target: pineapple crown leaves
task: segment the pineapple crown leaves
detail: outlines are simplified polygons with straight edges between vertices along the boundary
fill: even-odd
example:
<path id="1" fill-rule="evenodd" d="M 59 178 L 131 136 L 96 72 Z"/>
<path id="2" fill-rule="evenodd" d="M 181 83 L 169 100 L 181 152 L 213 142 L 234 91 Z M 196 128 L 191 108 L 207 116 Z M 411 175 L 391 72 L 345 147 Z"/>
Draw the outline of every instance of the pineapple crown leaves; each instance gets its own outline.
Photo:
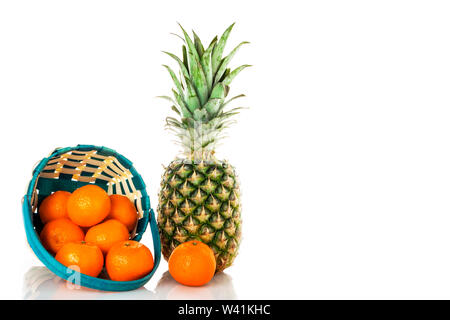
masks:
<path id="1" fill-rule="evenodd" d="M 212 154 L 218 141 L 224 136 L 221 132 L 232 124 L 229 118 L 239 113 L 240 108 L 225 110 L 226 106 L 232 101 L 243 96 L 242 94 L 226 100 L 229 90 L 229 85 L 239 73 L 251 65 L 243 65 L 231 70 L 228 65 L 240 47 L 249 43 L 245 41 L 236 46 L 227 56 L 223 57 L 224 49 L 230 33 L 234 25 L 234 23 L 225 30 L 219 39 L 216 35 L 207 47 L 203 45 L 199 37 L 193 30 L 192 39 L 180 24 L 183 36 L 175 35 L 183 40 L 182 53 L 182 59 L 170 52 L 162 51 L 175 60 L 179 68 L 178 76 L 168 65 L 164 65 L 173 81 L 175 88 L 171 90 L 173 97 L 165 96 L 159 96 L 171 102 L 171 109 L 176 113 L 177 117 L 166 117 L 166 126 L 173 132 L 178 139 L 178 143 L 182 145 L 185 152 L 190 155 L 199 154 L 203 157 Z"/>

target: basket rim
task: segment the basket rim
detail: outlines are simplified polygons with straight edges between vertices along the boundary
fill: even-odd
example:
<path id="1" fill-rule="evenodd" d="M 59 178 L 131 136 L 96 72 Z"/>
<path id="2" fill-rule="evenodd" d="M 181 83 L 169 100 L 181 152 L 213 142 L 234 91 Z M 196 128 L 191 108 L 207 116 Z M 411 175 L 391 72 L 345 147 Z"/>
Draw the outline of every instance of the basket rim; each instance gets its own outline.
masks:
<path id="1" fill-rule="evenodd" d="M 35 185 L 40 174 L 47 164 L 53 157 L 57 156 L 73 151 L 90 151 L 95 150 L 98 152 L 105 152 L 116 158 L 123 165 L 135 176 L 139 179 L 143 186 L 143 189 L 141 190 L 143 199 L 148 199 L 148 207 L 144 208 L 143 210 L 148 212 L 151 207 L 151 204 L 149 196 L 146 190 L 146 185 L 144 181 L 141 176 L 134 167 L 132 162 L 128 159 L 116 151 L 112 149 L 103 146 L 87 145 L 78 144 L 77 146 L 73 147 L 57 148 L 46 157 L 45 157 L 35 166 L 33 170 L 32 179 L 28 186 L 26 195 L 31 197 L 33 194 Z"/>

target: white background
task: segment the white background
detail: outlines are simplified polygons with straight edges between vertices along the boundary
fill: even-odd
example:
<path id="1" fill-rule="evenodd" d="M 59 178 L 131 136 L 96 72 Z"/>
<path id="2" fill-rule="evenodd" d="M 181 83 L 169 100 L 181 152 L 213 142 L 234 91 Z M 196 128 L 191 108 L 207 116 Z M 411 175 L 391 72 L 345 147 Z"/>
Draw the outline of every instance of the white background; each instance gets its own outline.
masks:
<path id="1" fill-rule="evenodd" d="M 264 298 L 329 299 L 450 298 L 450 125 L 450 5 L 448 1 L 58 1 L 16 1 L 0 1 L 0 136 L 1 142 L 0 225 L 0 298 L 100 298 Z M 69 291 L 56 279 L 39 284 L 45 269 L 29 269 L 42 265 L 26 244 L 20 204 L 34 164 L 56 147 L 72 146 L 79 143 L 103 145 L 115 149 L 130 159 L 146 181 L 155 209 L 163 166 L 176 156 L 178 149 L 163 126 L 171 106 L 154 96 L 171 93 L 172 83 L 162 64 L 174 65 L 161 49 L 180 54 L 180 40 L 169 34 L 178 31 L 177 20 L 188 29 L 194 28 L 206 43 L 233 22 L 237 21 L 226 50 L 245 40 L 252 42 L 235 56 L 233 66 L 249 63 L 255 66 L 242 72 L 232 84 L 232 94 L 246 93 L 247 98 L 236 101 L 235 106 L 247 106 L 217 153 L 236 166 L 242 183 L 244 229 L 241 250 L 234 266 L 209 286 L 199 289 L 184 288 L 166 279 L 157 284 L 168 265 L 165 261 L 144 289 L 124 294 L 107 294 L 89 290 Z M 152 245 L 149 232 L 143 242 Z M 33 282 L 34 272 L 42 275 Z"/>

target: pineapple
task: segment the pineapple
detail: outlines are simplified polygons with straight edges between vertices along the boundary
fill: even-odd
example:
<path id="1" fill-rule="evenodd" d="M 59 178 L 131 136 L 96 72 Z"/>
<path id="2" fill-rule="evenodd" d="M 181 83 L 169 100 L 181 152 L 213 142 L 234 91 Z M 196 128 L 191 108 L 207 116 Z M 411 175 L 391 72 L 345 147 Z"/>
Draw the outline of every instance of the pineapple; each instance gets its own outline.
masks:
<path id="1" fill-rule="evenodd" d="M 183 35 L 182 59 L 168 52 L 164 52 L 176 61 L 180 69 L 179 76 L 168 66 L 164 66 L 168 71 L 176 87 L 172 91 L 173 97 L 161 96 L 171 102 L 176 117 L 166 117 L 166 127 L 173 132 L 182 148 L 182 157 L 177 158 L 166 167 L 162 178 L 158 207 L 158 221 L 163 255 L 167 261 L 174 248 L 183 242 L 196 239 L 208 244 L 215 253 L 217 265 L 216 273 L 230 266 L 237 255 L 241 237 L 241 210 L 239 184 L 234 167 L 225 161 L 216 159 L 214 154 L 217 143 L 223 138 L 223 131 L 231 124 L 230 117 L 239 113 L 240 108 L 226 109 L 228 102 L 245 95 L 239 95 L 227 100 L 230 84 L 237 74 L 250 65 L 243 65 L 233 70 L 228 69 L 229 62 L 241 46 L 249 42 L 242 42 L 226 56 L 222 57 L 225 45 L 234 24 L 223 33 L 220 39 L 216 36 L 205 50 L 196 32 L 193 32 L 193 41 L 180 24 Z"/>

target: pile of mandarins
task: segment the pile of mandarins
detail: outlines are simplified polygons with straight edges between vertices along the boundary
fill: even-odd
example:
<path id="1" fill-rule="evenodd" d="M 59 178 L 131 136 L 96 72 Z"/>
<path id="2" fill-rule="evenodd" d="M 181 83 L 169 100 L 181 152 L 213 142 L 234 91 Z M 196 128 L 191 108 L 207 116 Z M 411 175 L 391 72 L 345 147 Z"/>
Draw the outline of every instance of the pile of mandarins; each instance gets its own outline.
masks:
<path id="1" fill-rule="evenodd" d="M 136 241 L 130 240 L 130 235 L 136 228 L 138 215 L 133 204 L 126 196 L 118 195 L 108 195 L 103 189 L 95 185 L 86 185 L 76 190 L 72 193 L 64 191 L 57 191 L 45 198 L 40 205 L 38 210 L 40 218 L 44 226 L 40 234 L 41 242 L 48 252 L 55 256 L 55 259 L 67 267 L 93 277 L 106 276 L 115 281 L 129 281 L 141 278 L 150 273 L 154 266 L 152 253 L 146 246 Z M 200 286 L 209 282 L 215 274 L 216 264 L 214 253 L 208 245 L 196 240 L 192 240 L 181 244 L 173 251 L 168 262 L 170 273 L 175 280 L 182 284 L 190 286 Z M 105 269 L 107 274 L 101 273 Z"/>
<path id="2" fill-rule="evenodd" d="M 103 189 L 95 185 L 86 185 L 76 190 L 72 193 L 64 191 L 57 191 L 45 198 L 39 207 L 39 216 L 44 225 L 40 235 L 41 242 L 48 252 L 54 255 L 56 260 L 68 267 L 90 276 L 95 277 L 99 276 L 104 267 L 110 279 L 117 281 L 129 281 L 141 278 L 148 274 L 152 270 L 154 265 L 152 253 L 146 246 L 136 241 L 130 240 L 130 233 L 135 230 L 138 218 L 136 210 L 133 204 L 126 196 L 118 195 L 108 195 Z"/>

